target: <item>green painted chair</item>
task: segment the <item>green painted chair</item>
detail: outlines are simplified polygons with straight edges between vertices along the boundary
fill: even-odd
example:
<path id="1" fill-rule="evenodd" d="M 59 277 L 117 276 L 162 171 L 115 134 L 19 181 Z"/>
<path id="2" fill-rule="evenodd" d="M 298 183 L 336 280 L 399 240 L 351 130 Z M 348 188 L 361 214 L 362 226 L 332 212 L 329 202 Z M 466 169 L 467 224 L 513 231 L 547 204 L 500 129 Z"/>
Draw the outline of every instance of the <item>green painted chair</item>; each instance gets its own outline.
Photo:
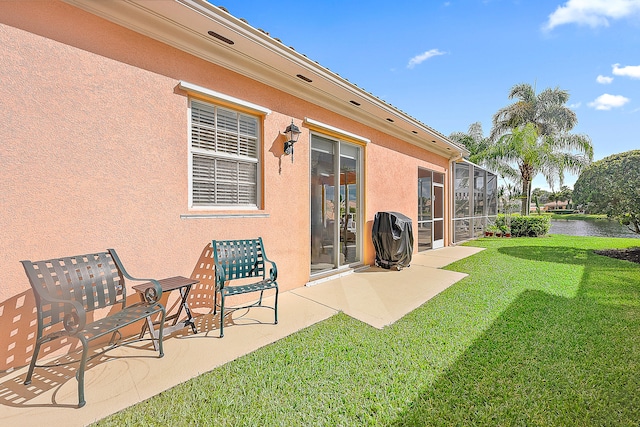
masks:
<path id="1" fill-rule="evenodd" d="M 262 238 L 247 240 L 213 240 L 212 245 L 216 275 L 216 289 L 214 299 L 214 314 L 216 314 L 218 306 L 217 298 L 220 293 L 220 337 L 224 337 L 225 301 L 226 297 L 256 292 L 260 293 L 259 299 L 254 303 L 238 307 L 232 307 L 231 310 L 253 307 L 266 307 L 274 310 L 274 324 L 278 324 L 278 299 L 277 268 L 275 263 L 266 257 L 263 246 Z M 275 301 L 273 307 L 263 305 L 263 298 L 264 292 L 271 289 L 275 290 Z M 251 278 L 257 278 L 257 281 L 248 283 L 244 280 L 241 284 L 233 285 L 231 281 Z M 267 267 L 269 267 L 269 274 L 267 277 Z"/>

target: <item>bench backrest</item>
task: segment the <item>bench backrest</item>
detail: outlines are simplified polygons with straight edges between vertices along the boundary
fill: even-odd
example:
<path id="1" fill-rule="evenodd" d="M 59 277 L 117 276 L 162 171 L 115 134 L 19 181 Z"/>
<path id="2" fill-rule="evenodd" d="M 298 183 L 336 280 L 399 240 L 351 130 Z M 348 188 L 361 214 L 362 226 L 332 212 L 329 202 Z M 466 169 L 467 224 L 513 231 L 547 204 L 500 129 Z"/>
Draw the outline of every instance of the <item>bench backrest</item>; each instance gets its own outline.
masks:
<path id="1" fill-rule="evenodd" d="M 214 258 L 216 267 L 224 269 L 224 273 L 226 281 L 253 277 L 260 277 L 265 278 L 265 258 L 263 246 L 261 238 L 247 240 L 215 240 L 212 242 Z"/>
<path id="2" fill-rule="evenodd" d="M 33 262 L 29 261 L 21 261 L 34 291 L 38 312 L 44 327 L 54 325 L 62 321 L 65 315 L 63 307 L 59 304 L 45 303 L 53 298 L 69 300 L 74 300 L 83 305 L 86 312 L 118 304 L 125 306 L 126 302 L 126 289 L 124 285 L 124 278 L 114 258 L 110 252 L 95 253 Z"/>

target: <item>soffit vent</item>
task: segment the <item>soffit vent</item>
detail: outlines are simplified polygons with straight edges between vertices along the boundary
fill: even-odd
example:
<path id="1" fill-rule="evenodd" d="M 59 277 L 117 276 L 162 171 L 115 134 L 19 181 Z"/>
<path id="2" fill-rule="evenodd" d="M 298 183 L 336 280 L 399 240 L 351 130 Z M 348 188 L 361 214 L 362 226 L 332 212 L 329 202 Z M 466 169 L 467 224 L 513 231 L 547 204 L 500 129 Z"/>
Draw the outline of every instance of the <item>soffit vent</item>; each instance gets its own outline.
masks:
<path id="1" fill-rule="evenodd" d="M 230 45 L 233 45 L 234 43 L 235 42 L 213 31 L 208 31 L 208 34 L 213 37 Z"/>

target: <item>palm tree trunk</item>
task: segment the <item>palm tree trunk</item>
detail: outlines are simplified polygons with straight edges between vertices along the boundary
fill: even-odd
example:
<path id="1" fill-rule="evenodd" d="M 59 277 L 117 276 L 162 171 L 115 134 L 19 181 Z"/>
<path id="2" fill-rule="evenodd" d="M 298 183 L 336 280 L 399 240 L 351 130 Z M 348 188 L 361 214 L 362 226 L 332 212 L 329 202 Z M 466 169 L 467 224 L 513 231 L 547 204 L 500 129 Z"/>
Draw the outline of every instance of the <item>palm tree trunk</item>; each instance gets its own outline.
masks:
<path id="1" fill-rule="evenodd" d="M 530 193 L 529 195 L 529 190 L 530 186 L 528 181 L 524 179 L 522 181 L 522 189 L 521 198 L 522 202 L 521 209 L 521 215 L 524 216 L 528 215 L 529 211 L 530 202 L 529 201 Z"/>
<path id="2" fill-rule="evenodd" d="M 522 201 L 521 214 L 524 216 L 529 215 L 530 211 L 531 189 L 531 182 L 533 178 L 534 168 L 530 164 L 526 163 L 522 163 L 519 167 L 521 175 L 522 185 Z"/>

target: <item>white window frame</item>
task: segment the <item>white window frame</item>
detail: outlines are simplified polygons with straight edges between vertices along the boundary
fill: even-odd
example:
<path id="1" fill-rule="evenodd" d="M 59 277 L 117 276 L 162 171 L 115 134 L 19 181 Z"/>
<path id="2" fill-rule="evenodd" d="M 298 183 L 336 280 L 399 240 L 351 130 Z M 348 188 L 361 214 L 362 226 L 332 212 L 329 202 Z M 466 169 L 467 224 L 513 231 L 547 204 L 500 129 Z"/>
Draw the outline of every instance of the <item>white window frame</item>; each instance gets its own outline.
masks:
<path id="1" fill-rule="evenodd" d="M 189 98 L 188 111 L 188 144 L 189 194 L 189 209 L 197 211 L 212 210 L 259 210 L 262 205 L 262 138 L 263 116 L 256 114 L 247 113 L 245 108 L 236 109 L 232 106 L 221 104 L 216 102 L 202 99 Z M 254 163 L 256 166 L 255 189 L 255 204 L 222 204 L 200 205 L 194 204 L 194 155 L 200 155 L 222 160 L 228 160 L 247 163 Z M 238 120 L 242 115 L 257 120 L 256 143 L 256 157 L 243 156 L 230 154 L 194 147 L 192 139 L 193 124 L 192 107 L 194 102 L 216 109 L 216 116 L 219 109 L 230 111 L 238 115 Z M 241 107 L 246 107 L 247 103 L 241 101 L 233 103 Z M 227 97 L 223 100 L 229 101 L 232 97 Z M 259 111 L 262 113 L 269 110 L 264 109 Z M 182 84 L 182 88 L 186 89 Z"/>

